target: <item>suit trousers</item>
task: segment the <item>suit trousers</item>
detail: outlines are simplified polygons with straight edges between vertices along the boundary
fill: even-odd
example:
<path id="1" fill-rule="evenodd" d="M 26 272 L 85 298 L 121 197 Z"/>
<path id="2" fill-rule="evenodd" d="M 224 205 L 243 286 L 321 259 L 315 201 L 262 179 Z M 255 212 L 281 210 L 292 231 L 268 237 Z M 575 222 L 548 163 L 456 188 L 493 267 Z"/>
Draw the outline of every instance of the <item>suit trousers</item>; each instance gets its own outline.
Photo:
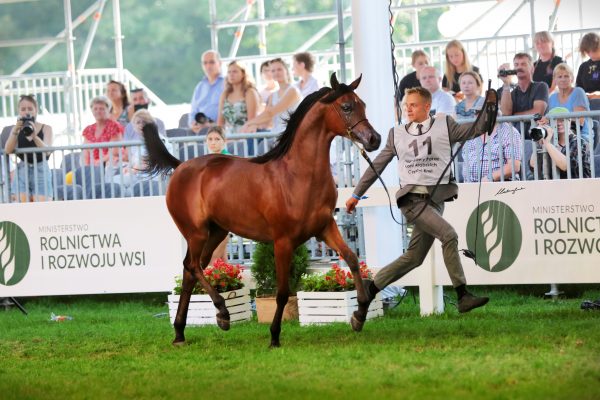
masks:
<path id="1" fill-rule="evenodd" d="M 409 193 L 397 201 L 402 212 L 409 222 L 415 223 L 407 251 L 401 256 L 386 266 L 377 273 L 374 281 L 376 286 L 381 289 L 402 277 L 415 268 L 421 265 L 436 238 L 441 241 L 444 262 L 454 287 L 466 284 L 464 273 L 458 251 L 458 237 L 456 231 L 442 216 L 444 208 L 444 203 L 437 203 L 432 201 L 425 195 Z M 413 221 L 415 217 L 425 205 L 423 212 Z"/>

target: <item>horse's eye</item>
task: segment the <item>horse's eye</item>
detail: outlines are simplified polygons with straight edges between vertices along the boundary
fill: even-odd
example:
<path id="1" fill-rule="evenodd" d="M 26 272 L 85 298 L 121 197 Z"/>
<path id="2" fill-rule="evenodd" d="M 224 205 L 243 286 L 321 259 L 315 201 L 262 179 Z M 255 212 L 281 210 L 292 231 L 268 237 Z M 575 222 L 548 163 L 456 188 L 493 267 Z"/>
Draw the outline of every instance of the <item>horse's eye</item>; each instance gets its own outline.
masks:
<path id="1" fill-rule="evenodd" d="M 343 103 L 341 106 L 342 111 L 346 113 L 352 111 L 352 105 L 349 103 Z"/>

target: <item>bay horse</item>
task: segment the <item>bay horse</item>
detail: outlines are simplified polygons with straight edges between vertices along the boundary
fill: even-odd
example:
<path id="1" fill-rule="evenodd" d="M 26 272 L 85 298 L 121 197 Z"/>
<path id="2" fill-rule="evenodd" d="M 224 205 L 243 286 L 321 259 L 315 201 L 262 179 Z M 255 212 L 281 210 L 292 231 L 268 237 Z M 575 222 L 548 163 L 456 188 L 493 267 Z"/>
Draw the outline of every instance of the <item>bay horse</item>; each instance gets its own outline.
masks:
<path id="1" fill-rule="evenodd" d="M 145 125 L 143 132 L 148 154 L 146 172 L 153 174 L 166 174 L 173 170 L 166 194 L 167 207 L 175 223 L 187 242 L 188 250 L 183 262 L 184 269 L 181 296 L 174 324 L 176 345 L 185 343 L 184 331 L 191 292 L 198 279 L 211 298 L 217 310 L 217 325 L 224 330 L 230 329 L 230 317 L 223 298 L 205 279 L 202 270 L 208 263 L 214 250 L 229 232 L 260 242 L 273 242 L 277 279 L 276 312 L 270 327 L 272 347 L 279 347 L 282 315 L 289 296 L 288 280 L 293 251 L 301 244 L 315 236 L 337 252 L 349 265 L 358 293 L 358 308 L 351 321 L 353 330 L 360 331 L 366 318 L 368 302 L 359 272 L 358 259 L 343 240 L 333 217 L 337 193 L 329 162 L 329 148 L 335 136 L 343 136 L 360 143 L 368 152 L 379 148 L 381 138 L 365 117 L 365 104 L 354 92 L 360 82 L 362 75 L 349 85 L 339 83 L 334 73 L 330 80 L 331 88 L 325 87 L 305 98 L 289 118 L 285 131 L 278 137 L 277 144 L 265 154 L 254 158 L 242 158 L 228 155 L 212 154 L 182 162 L 169 153 L 160 139 L 155 124 Z"/>

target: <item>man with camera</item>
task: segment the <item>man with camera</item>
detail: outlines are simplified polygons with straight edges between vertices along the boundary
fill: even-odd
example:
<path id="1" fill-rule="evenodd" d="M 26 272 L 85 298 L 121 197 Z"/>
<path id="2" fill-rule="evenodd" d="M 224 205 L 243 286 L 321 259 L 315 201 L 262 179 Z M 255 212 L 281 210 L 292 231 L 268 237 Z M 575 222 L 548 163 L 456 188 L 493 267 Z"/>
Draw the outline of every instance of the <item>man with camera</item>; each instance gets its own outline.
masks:
<path id="1" fill-rule="evenodd" d="M 12 180 L 12 197 L 14 201 L 18 198 L 20 202 L 52 200 L 53 192 L 52 177 L 47 160 L 49 153 L 40 152 L 36 153 L 20 154 L 16 155 L 22 160 L 18 165 L 16 173 Z M 38 110 L 37 100 L 31 95 L 22 95 L 18 104 L 19 117 L 16 124 L 12 129 L 5 145 L 5 152 L 10 155 L 16 149 L 31 148 L 44 148 L 52 145 L 53 137 L 52 127 L 36 121 Z"/>
<path id="2" fill-rule="evenodd" d="M 507 63 L 501 65 L 498 70 L 498 75 L 503 83 L 503 87 L 497 92 L 500 99 L 500 109 L 504 116 L 519 115 L 544 114 L 548 104 L 548 85 L 544 82 L 534 82 L 532 79 L 534 69 L 533 60 L 529 54 L 525 53 L 517 53 L 513 59 L 513 65 L 514 69 L 510 71 L 510 65 Z M 512 91 L 511 84 L 511 75 L 516 75 L 517 79 L 517 86 Z M 530 140 L 529 131 L 529 123 L 525 123 L 525 138 Z M 516 127 L 518 130 L 519 126 L 517 123 Z"/>
<path id="3" fill-rule="evenodd" d="M 132 103 L 128 107 L 129 118 L 130 122 L 126 125 L 123 138 L 125 141 L 138 140 L 142 139 L 136 134 L 132 124 L 133 116 L 136 112 L 142 109 L 148 110 L 150 103 L 150 101 L 144 88 L 137 88 L 130 91 Z M 155 117 L 154 118 L 160 134 L 164 136 L 166 135 L 165 126 L 163 121 Z"/>
<path id="4" fill-rule="evenodd" d="M 570 122 L 564 119 L 556 119 L 556 129 L 550 126 L 549 118 L 547 116 L 537 119 L 537 126 L 530 130 L 531 139 L 538 145 L 538 151 L 530 156 L 530 165 L 531 171 L 534 171 L 537 162 L 538 179 L 548 178 L 552 178 L 552 162 L 557 166 L 560 179 L 568 179 L 568 174 L 567 170 L 570 166 L 570 178 L 591 178 L 590 155 L 588 144 L 585 140 L 577 140 L 577 135 L 575 129 L 576 119 Z M 562 107 L 555 107 L 548 112 L 548 115 L 557 114 L 569 113 L 569 109 Z M 581 154 L 581 174 L 578 154 L 580 150 Z M 557 136 L 556 141 L 554 137 L 556 131 Z M 567 151 L 570 153 L 567 158 Z"/>
<path id="5" fill-rule="evenodd" d="M 191 128 L 195 122 L 202 125 L 202 119 L 206 118 L 209 122 L 213 122 L 217 120 L 219 104 L 219 100 L 224 88 L 224 78 L 221 74 L 221 60 L 218 52 L 211 50 L 203 52 L 202 59 L 202 65 L 205 76 L 197 85 L 194 91 L 191 101 L 191 111 L 188 116 L 188 126 Z"/>

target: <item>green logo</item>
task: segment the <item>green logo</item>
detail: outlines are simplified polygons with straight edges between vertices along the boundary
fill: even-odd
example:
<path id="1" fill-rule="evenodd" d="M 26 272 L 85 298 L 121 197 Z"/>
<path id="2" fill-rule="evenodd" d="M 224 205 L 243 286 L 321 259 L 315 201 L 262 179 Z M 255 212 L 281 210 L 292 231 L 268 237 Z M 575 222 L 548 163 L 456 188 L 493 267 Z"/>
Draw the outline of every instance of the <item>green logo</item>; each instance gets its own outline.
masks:
<path id="1" fill-rule="evenodd" d="M 515 213 L 507 204 L 494 200 L 481 203 L 479 210 L 479 217 L 477 221 L 477 208 L 468 219 L 466 236 L 468 249 L 475 253 L 477 265 L 490 272 L 498 272 L 509 268 L 516 260 L 520 251 L 522 242 L 522 230 L 518 219 Z M 477 233 L 477 240 L 474 239 Z"/>
<path id="2" fill-rule="evenodd" d="M 19 226 L 12 222 L 4 221 L 0 223 L 0 285 L 11 286 L 20 282 L 25 276 L 28 270 L 30 261 L 30 247 L 26 236 L 24 232 Z"/>

